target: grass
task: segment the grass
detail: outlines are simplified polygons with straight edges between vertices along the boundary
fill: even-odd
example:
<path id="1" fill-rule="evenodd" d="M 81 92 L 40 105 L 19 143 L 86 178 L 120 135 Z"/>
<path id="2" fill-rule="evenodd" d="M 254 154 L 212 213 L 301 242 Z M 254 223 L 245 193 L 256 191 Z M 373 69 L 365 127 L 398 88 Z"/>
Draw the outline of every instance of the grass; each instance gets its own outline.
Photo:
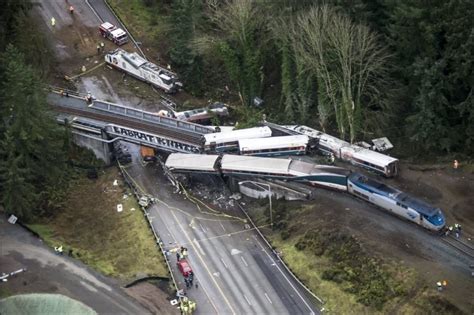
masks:
<path id="1" fill-rule="evenodd" d="M 144 41 L 153 46 L 153 42 L 156 41 L 160 34 L 164 33 L 165 24 L 163 20 L 160 16 L 160 8 L 157 4 L 150 8 L 145 5 L 143 0 L 106 0 L 109 4 L 125 24 L 128 29 L 137 40 Z"/>
<path id="2" fill-rule="evenodd" d="M 266 233 L 275 248 L 283 253 L 283 258 L 292 271 L 314 292 L 325 301 L 325 309 L 330 312 L 340 314 L 393 313 L 402 308 L 408 310 L 422 310 L 413 297 L 424 290 L 415 271 L 398 263 L 377 258 L 367 252 L 362 244 L 346 231 L 327 227 L 327 223 L 322 220 L 312 220 L 311 228 L 302 222 L 311 218 L 312 208 L 299 204 L 278 201 L 274 202 L 273 215 L 276 231 Z M 261 206 L 259 210 L 253 210 L 252 215 L 258 220 L 258 224 L 262 224 L 267 221 L 266 212 L 260 212 L 266 206 Z"/>
<path id="3" fill-rule="evenodd" d="M 316 292 L 319 297 L 323 299 L 325 303 L 324 307 L 327 312 L 335 314 L 360 314 L 369 313 L 370 309 L 358 303 L 353 295 L 344 291 L 335 282 L 326 281 L 321 278 L 321 271 L 329 267 L 331 262 L 323 257 L 316 257 L 303 251 L 299 251 L 294 246 L 296 242 L 293 238 L 283 241 L 278 235 L 271 238 L 272 243 L 277 249 L 283 253 L 283 259 L 292 271 L 298 276 L 300 280 L 308 286 L 312 292 Z"/>
<path id="4" fill-rule="evenodd" d="M 164 260 L 155 242 L 154 237 L 136 201 L 132 196 L 127 194 L 123 186 L 117 169 L 109 168 L 98 180 L 92 181 L 86 178 L 80 178 L 72 184 L 65 208 L 54 217 L 46 221 L 30 225 L 28 226 L 40 235 L 48 245 L 53 246 L 63 245 L 64 252 L 72 251 L 73 256 L 106 275 L 116 277 L 128 281 L 144 275 L 149 275 L 167 277 L 168 274 Z M 120 202 L 123 206 L 123 212 L 117 212 L 116 207 Z M 119 180 L 120 186 L 111 185 L 115 179 Z"/>

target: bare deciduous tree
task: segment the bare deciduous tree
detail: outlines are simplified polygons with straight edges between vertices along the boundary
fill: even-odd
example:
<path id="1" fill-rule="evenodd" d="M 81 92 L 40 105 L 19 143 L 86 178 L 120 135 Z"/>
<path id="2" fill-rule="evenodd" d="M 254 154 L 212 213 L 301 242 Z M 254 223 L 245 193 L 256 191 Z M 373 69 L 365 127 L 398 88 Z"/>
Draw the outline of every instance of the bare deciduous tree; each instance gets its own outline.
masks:
<path id="1" fill-rule="evenodd" d="M 320 105 L 320 118 L 327 118 L 327 106 L 321 102 L 330 102 L 334 112 L 340 135 L 344 138 L 349 132 L 350 142 L 354 141 L 361 124 L 357 120 L 367 102 L 375 100 L 380 92 L 379 88 L 383 75 L 386 71 L 386 64 L 389 56 L 385 49 L 379 44 L 376 34 L 372 32 L 365 26 L 353 23 L 350 18 L 340 13 L 328 6 L 320 6 L 300 14 L 291 29 L 296 57 L 303 61 L 305 65 L 316 73 L 318 80 L 321 98 Z"/>

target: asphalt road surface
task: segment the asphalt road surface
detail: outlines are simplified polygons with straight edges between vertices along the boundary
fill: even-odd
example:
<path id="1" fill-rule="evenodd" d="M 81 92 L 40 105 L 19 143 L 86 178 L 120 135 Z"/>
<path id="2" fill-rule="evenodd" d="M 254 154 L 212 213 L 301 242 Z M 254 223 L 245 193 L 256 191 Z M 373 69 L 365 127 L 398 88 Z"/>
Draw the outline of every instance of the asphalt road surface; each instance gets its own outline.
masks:
<path id="1" fill-rule="evenodd" d="M 320 313 L 314 302 L 277 261 L 255 231 L 243 222 L 234 218 L 223 218 L 215 215 L 202 213 L 196 206 L 181 195 L 173 193 L 173 188 L 156 167 L 144 166 L 140 162 L 136 146 L 128 145 L 134 157 L 134 163 L 126 166 L 126 170 L 145 191 L 160 200 L 148 209 L 152 223 L 159 234 L 166 249 L 171 250 L 183 246 L 187 247 L 189 252 L 188 260 L 195 274 L 199 287 L 186 290 L 189 297 L 198 302 L 198 314 L 315 314 Z M 186 289 L 182 275 L 175 267 L 174 274 L 181 288 Z M 172 266 L 176 266 L 176 255 L 171 253 L 168 257 Z"/>
<path id="2" fill-rule="evenodd" d="M 8 278 L 7 282 L 0 283 L 0 288 L 7 292 L 12 292 L 17 294 L 26 293 L 59 293 L 80 301 L 87 305 L 100 314 L 148 314 L 148 312 L 129 297 L 112 281 L 91 270 L 84 265 L 66 256 L 57 256 L 52 249 L 46 246 L 37 238 L 19 226 L 8 224 L 3 215 L 0 219 L 0 272 L 10 273 L 25 267 L 27 271 Z"/>

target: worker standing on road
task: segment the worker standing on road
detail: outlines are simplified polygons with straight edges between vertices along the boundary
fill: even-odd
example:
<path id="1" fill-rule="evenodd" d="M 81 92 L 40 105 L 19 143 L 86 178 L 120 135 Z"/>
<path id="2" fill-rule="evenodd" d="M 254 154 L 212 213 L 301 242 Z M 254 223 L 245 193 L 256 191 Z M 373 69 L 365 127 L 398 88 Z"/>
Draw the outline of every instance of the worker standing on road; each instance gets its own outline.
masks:
<path id="1" fill-rule="evenodd" d="M 443 289 L 441 281 L 439 281 L 436 283 L 438 291 L 441 292 Z"/>
<path id="2" fill-rule="evenodd" d="M 72 5 L 69 7 L 69 11 L 71 15 L 74 13 L 74 7 Z"/>
<path id="3" fill-rule="evenodd" d="M 97 44 L 97 48 L 96 46 L 97 50 L 97 53 L 100 54 L 100 44 Z"/>
<path id="4" fill-rule="evenodd" d="M 51 23 L 52 27 L 55 27 L 56 21 L 54 17 L 51 17 Z"/>
<path id="5" fill-rule="evenodd" d="M 103 53 L 105 49 L 105 45 L 104 42 L 101 42 L 100 44 L 101 50 Z"/>

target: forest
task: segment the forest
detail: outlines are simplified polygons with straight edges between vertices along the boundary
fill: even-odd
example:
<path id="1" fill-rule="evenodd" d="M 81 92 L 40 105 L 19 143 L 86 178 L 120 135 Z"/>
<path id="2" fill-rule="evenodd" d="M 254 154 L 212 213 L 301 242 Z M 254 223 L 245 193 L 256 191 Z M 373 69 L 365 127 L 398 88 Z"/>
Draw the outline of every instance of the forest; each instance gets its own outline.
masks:
<path id="1" fill-rule="evenodd" d="M 438 156 L 455 154 L 471 157 L 474 150 L 473 54 L 474 50 L 474 2 L 467 0 L 402 0 L 336 0 L 322 1 L 300 0 L 267 1 L 249 0 L 175 0 L 142 0 L 149 10 L 167 16 L 169 26 L 160 41 L 167 41 L 167 55 L 185 81 L 188 91 L 198 96 L 222 86 L 222 82 L 236 94 L 237 104 L 251 108 L 255 97 L 265 100 L 264 112 L 271 121 L 290 124 L 304 124 L 323 130 L 352 142 L 372 139 L 379 136 L 388 136 L 398 149 L 396 153 L 403 156 L 423 156 L 435 161 Z M 261 115 L 262 111 L 252 110 L 252 115 Z"/>
<path id="2" fill-rule="evenodd" d="M 144 6 L 155 20 L 149 23 L 163 26 L 156 39 L 158 47 L 184 80 L 186 91 L 198 97 L 212 95 L 219 91 L 229 91 L 231 106 L 246 114 L 240 117 L 241 126 L 259 121 L 264 113 L 268 120 L 282 124 L 306 124 L 352 142 L 387 136 L 395 145 L 397 158 L 421 157 L 430 162 L 444 161 L 454 156 L 470 163 L 474 149 L 474 104 L 473 100 L 474 2 L 467 0 L 329 0 L 325 1 L 305 0 L 260 1 L 255 0 L 134 0 Z M 54 69 L 50 49 L 42 33 L 22 31 L 30 24 L 28 13 L 32 6 L 30 0 L 7 0 L 0 14 L 0 204 L 23 218 L 52 212 L 59 207 L 78 152 L 72 144 L 68 131 L 59 128 L 48 112 L 43 84 Z M 262 108 L 254 106 L 255 97 L 265 100 Z"/>

